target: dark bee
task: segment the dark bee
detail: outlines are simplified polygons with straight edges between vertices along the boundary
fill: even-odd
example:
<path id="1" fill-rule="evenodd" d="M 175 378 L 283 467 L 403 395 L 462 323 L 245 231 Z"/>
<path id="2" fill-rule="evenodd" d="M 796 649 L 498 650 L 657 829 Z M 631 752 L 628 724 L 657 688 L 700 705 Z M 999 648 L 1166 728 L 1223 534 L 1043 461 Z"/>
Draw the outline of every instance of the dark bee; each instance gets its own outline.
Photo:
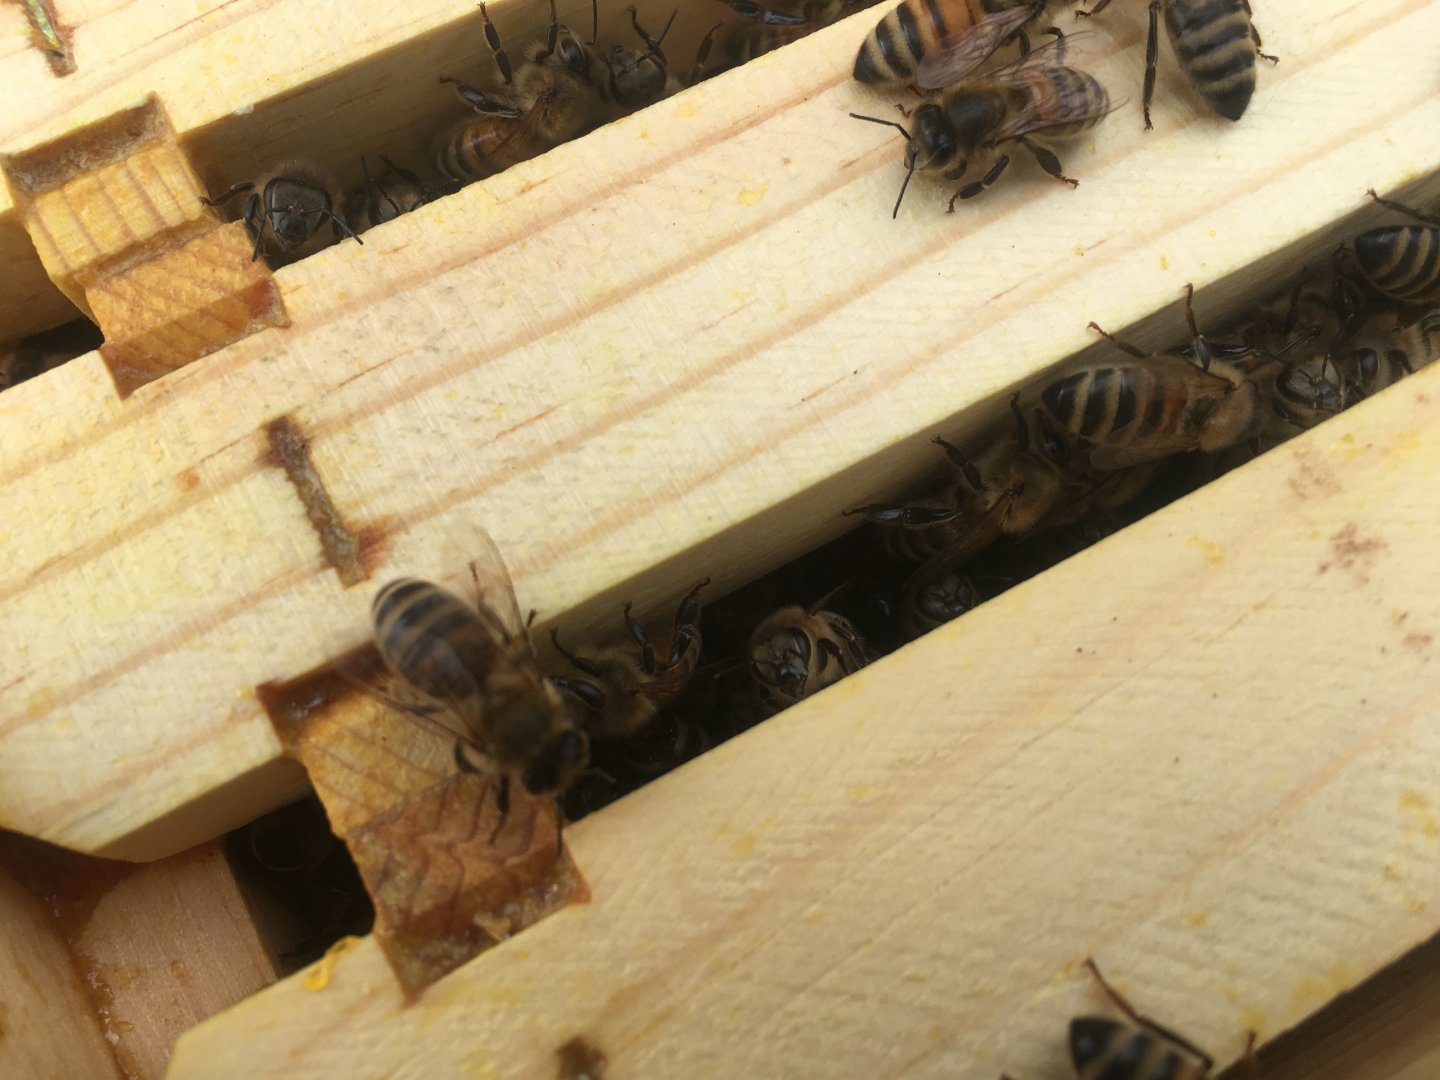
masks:
<path id="1" fill-rule="evenodd" d="M 1257 57 L 1276 63 L 1277 57 L 1260 52 L 1261 40 L 1251 20 L 1252 14 L 1248 0 L 1152 0 L 1150 4 L 1143 100 L 1144 128 L 1152 130 L 1151 110 L 1158 56 L 1158 18 L 1163 13 L 1167 32 L 1181 68 L 1195 90 L 1217 114 L 1237 122 L 1247 109 L 1255 89 Z M 1097 15 L 1111 0 L 1099 0 L 1090 11 L 1076 11 L 1079 16 Z"/>
<path id="2" fill-rule="evenodd" d="M 1069 1032 L 1070 1051 L 1078 1080 L 1204 1080 L 1215 1064 L 1211 1057 L 1175 1032 L 1138 1013 L 1128 1001 L 1104 979 L 1092 958 L 1084 963 L 1109 999 L 1128 1018 L 1129 1024 L 1098 1015 L 1077 1017 L 1071 1021 Z M 1249 1037 L 1245 1058 L 1253 1073 L 1254 1032 Z"/>
<path id="3" fill-rule="evenodd" d="M 1095 364 L 1055 380 L 1040 393 L 1042 407 L 1057 425 L 1089 447 L 1088 463 L 1098 469 L 1116 469 L 1148 463 L 1176 453 L 1193 450 L 1218 451 L 1238 444 L 1252 432 L 1257 418 L 1257 392 L 1254 382 L 1235 366 L 1213 358 L 1209 345 L 1196 327 L 1192 305 L 1193 287 L 1186 285 L 1185 313 L 1192 334 L 1195 362 L 1176 354 L 1148 354 L 1117 340 L 1092 322 L 1090 326 L 1132 357 L 1133 361 Z"/>
<path id="4" fill-rule="evenodd" d="M 387 169 L 378 176 L 372 174 L 366 159 L 362 156 L 361 161 L 365 184 L 351 192 L 346 202 L 346 216 L 356 230 L 362 232 L 416 209 L 432 199 L 433 194 L 414 172 L 396 164 L 387 157 L 381 157 Z"/>
<path id="5" fill-rule="evenodd" d="M 435 584 L 411 578 L 396 579 L 379 590 L 372 605 L 375 643 L 387 667 L 422 701 L 404 708 L 405 713 L 454 740 L 454 759 L 461 770 L 482 772 L 495 778 L 502 826 L 507 809 L 512 775 L 532 794 L 556 794 L 588 763 L 588 738 L 575 725 L 555 686 L 541 673 L 502 558 L 487 535 L 480 536 L 482 555 L 469 565 L 478 597 L 473 607 Z"/>
<path id="6" fill-rule="evenodd" d="M 273 258 L 290 261 L 304 257 L 344 237 L 363 243 L 335 209 L 339 201 L 338 187 L 330 175 L 309 163 L 294 160 L 281 163 L 257 181 L 239 183 L 218 197 L 201 199 L 207 206 L 220 206 L 243 194 L 247 194 L 240 216 L 255 239 L 252 260 L 258 258 L 263 246 Z M 326 222 L 330 222 L 332 235 L 327 237 L 321 228 Z"/>
<path id="7" fill-rule="evenodd" d="M 859 48 L 853 71 L 855 80 L 869 85 L 898 88 L 913 84 L 923 89 L 940 89 L 967 77 L 1007 42 L 1019 36 L 1026 24 L 1042 14 L 1049 0 L 905 0 L 883 17 Z"/>
<path id="8" fill-rule="evenodd" d="M 1387 297 L 1405 304 L 1440 304 L 1440 216 L 1427 214 L 1395 201 L 1381 198 L 1372 189 L 1368 195 L 1381 205 L 1412 218 L 1422 224 L 1384 226 L 1367 231 L 1354 240 L 1354 249 L 1359 271 L 1372 288 Z"/>
<path id="9" fill-rule="evenodd" d="M 896 217 L 909 182 L 915 172 L 941 172 L 946 179 L 956 180 L 965 174 L 974 156 L 1014 140 L 1026 148 L 1049 175 L 1073 187 L 1079 182 L 1063 175 L 1057 155 L 1034 141 L 1031 136 L 1070 137 L 1091 127 L 1112 110 L 1107 92 L 1092 76 L 1059 63 L 1064 53 L 1064 38 L 1059 39 L 1030 53 L 1026 58 L 978 78 L 962 81 L 946 89 L 939 101 L 920 105 L 913 113 L 913 132 L 896 121 L 851 113 L 852 117 L 896 128 L 906 137 L 905 176 L 892 216 Z M 948 212 L 953 212 L 956 201 L 975 197 L 995 183 L 1009 165 L 1010 157 L 1002 154 L 984 177 L 960 188 L 949 201 Z"/>
<path id="10" fill-rule="evenodd" d="M 775 612 L 756 627 L 750 638 L 748 648 L 749 666 L 753 679 L 773 706 L 783 708 L 815 693 L 864 666 L 867 660 L 862 642 L 851 623 L 842 616 L 823 609 L 827 596 L 808 607 L 790 606 Z"/>
<path id="11" fill-rule="evenodd" d="M 970 611 L 981 603 L 982 597 L 973 580 L 958 570 L 948 558 L 925 564 L 906 581 L 903 592 L 900 612 L 902 628 L 909 638 L 916 638 Z"/>
<path id="12" fill-rule="evenodd" d="M 698 665 L 701 648 L 698 593 L 708 582 L 708 578 L 695 585 L 683 598 L 675 614 L 669 641 L 652 642 L 639 622 L 631 616 L 631 604 L 625 603 L 622 616 L 635 648 L 616 647 L 578 654 L 563 648 L 554 629 L 551 634 L 554 646 L 585 678 L 551 676 L 554 684 L 574 695 L 586 708 L 584 727 L 591 737 L 598 740 L 626 739 L 640 733 L 660 711 L 678 698 Z"/>

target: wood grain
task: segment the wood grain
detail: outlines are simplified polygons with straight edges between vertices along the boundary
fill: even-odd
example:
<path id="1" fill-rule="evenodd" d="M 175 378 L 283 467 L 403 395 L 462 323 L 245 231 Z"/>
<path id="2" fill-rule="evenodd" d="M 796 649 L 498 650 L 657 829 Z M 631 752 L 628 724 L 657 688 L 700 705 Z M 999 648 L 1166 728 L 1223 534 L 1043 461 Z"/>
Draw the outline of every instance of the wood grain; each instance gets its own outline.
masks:
<path id="1" fill-rule="evenodd" d="M 0 835 L 0 896 L 7 916 L 0 925 L 0 950 L 9 958 L 0 977 L 0 1064 L 8 1078 L 124 1077 L 128 1080 L 155 1080 L 164 1075 L 174 1042 L 184 1030 L 274 981 L 276 973 L 255 929 L 219 843 L 143 866 L 84 857 L 11 835 Z"/>
<path id="2" fill-rule="evenodd" d="M 210 191 L 218 192 L 282 159 L 299 156 L 316 160 L 352 187 L 361 183 L 360 154 L 388 154 L 417 166 L 427 162 L 428 143 L 439 130 L 463 115 L 452 92 L 438 83 L 440 73 L 479 79 L 492 69 L 472 0 L 420 0 L 402 5 L 366 0 L 347 4 L 341 19 L 315 9 L 260 0 L 212 0 L 182 5 L 163 0 L 108 0 L 62 5 L 65 22 L 73 27 L 77 71 L 59 80 L 32 44 L 23 12 L 0 6 L 0 17 L 17 21 L 8 49 L 0 45 L 0 83 L 7 87 L 6 110 L 0 118 L 0 153 L 19 153 L 136 106 L 156 92 Z M 67 320 L 65 302 L 43 275 L 9 194 L 0 184 L 0 264 L 14 268 L 20 291 L 0 293 L 0 344 Z M 530 0 L 495 0 L 488 6 L 506 38 L 519 42 L 543 26 L 549 9 Z M 665 42 L 686 64 L 693 53 L 702 19 L 712 23 L 716 12 L 701 3 Z M 602 4 L 604 40 L 631 40 L 625 5 Z M 557 8 L 570 25 L 589 27 L 589 0 L 564 0 Z M 650 0 L 642 4 L 657 27 L 673 6 Z"/>
<path id="3" fill-rule="evenodd" d="M 465 523 L 484 523 L 512 565 L 521 603 L 582 633 L 630 596 L 647 619 L 703 575 L 719 594 L 839 533 L 842 509 L 895 490 L 934 465 L 928 434 L 959 431 L 997 405 L 1010 387 L 1089 345 L 1091 318 L 1150 347 L 1177 335 L 1180 285 L 1194 279 L 1201 319 L 1219 323 L 1296 264 L 1379 215 L 1362 205 L 1364 188 L 1395 189 L 1440 162 L 1440 105 L 1432 86 L 1440 8 L 1417 0 L 1392 0 L 1318 18 L 1313 5 L 1274 4 L 1272 45 L 1285 56 L 1240 126 L 1220 126 L 1170 83 L 1149 137 L 1130 108 L 1067 157 L 1078 191 L 1021 174 L 950 219 L 934 186 L 916 184 L 899 223 L 887 216 L 901 172 L 898 141 L 874 125 L 839 124 L 848 109 L 886 107 L 849 80 L 849 62 L 864 25 L 845 23 L 493 179 L 275 274 L 293 326 L 257 334 L 116 404 L 96 363 L 76 362 L 0 398 L 7 457 L 0 477 L 0 632 L 21 645 L 0 674 L 0 823 L 83 850 L 152 859 L 239 824 L 297 794 L 300 775 L 283 761 L 252 687 L 310 669 L 361 640 L 372 587 L 399 573 L 459 581 Z M 344 521 L 375 538 L 371 581 L 342 589 L 288 480 L 265 456 L 264 424 L 291 415 Z M 1106 17 L 1088 43 L 1091 67 L 1117 87 L 1139 81 L 1143 10 Z M 1336 107 L 1363 96 L 1363 113 Z"/>
<path id="4" fill-rule="evenodd" d="M 583 1034 L 622 1076 L 941 1077 L 953 1080 L 1068 1076 L 1064 1031 L 1070 1016 L 1109 1011 L 1080 962 L 1092 954 L 1137 1005 L 1231 1062 L 1250 1028 L 1271 1039 L 1436 932 L 1440 842 L 1439 593 L 1424 586 L 1437 569 L 1440 368 L 1431 368 L 975 610 L 574 826 L 569 842 L 593 889 L 593 903 L 556 914 L 457 971 L 406 1008 L 368 940 L 338 958 L 321 993 L 291 978 L 185 1035 L 175 1053 L 172 1080 L 243 1065 L 253 1076 L 328 1077 L 354 1070 L 548 1078 L 561 1043 Z"/>

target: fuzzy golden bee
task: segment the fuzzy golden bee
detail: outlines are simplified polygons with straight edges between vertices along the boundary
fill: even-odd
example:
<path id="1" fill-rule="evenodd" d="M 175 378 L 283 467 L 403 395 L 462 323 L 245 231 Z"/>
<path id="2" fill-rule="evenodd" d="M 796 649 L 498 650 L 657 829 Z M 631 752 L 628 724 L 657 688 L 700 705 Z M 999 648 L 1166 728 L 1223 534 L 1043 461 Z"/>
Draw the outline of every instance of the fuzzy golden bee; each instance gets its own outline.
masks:
<path id="1" fill-rule="evenodd" d="M 1049 0 L 903 0 L 877 23 L 858 51 L 853 70 L 855 80 L 875 87 L 900 88 L 913 84 L 924 90 L 944 89 L 974 72 L 1004 44 L 1023 35 L 1024 27 L 1044 12 Z"/>
<path id="2" fill-rule="evenodd" d="M 679 697 L 698 665 L 701 648 L 699 591 L 710 582 L 707 578 L 694 586 L 679 603 L 668 639 L 652 641 L 641 624 L 632 616 L 629 602 L 623 608 L 624 624 L 634 646 L 572 652 L 561 645 L 555 630 L 551 634 L 554 647 L 583 677 L 551 676 L 553 683 L 574 696 L 585 708 L 584 728 L 596 740 L 626 739 L 640 733 L 660 711 Z"/>
<path id="3" fill-rule="evenodd" d="M 1064 175 L 1056 153 L 1035 141 L 1035 137 L 1067 138 L 1091 128 L 1112 110 L 1108 94 L 1096 78 L 1063 64 L 1065 38 L 1058 38 L 1016 62 L 979 77 L 958 82 L 945 90 L 938 101 L 922 104 L 911 113 L 912 129 L 892 120 L 852 113 L 854 118 L 896 128 L 906 138 L 905 175 L 892 215 L 897 216 L 908 184 L 916 172 L 938 172 L 951 181 L 963 177 L 975 157 L 1013 141 L 1025 147 L 1047 174 L 1073 187 L 1079 182 Z M 997 182 L 1010 163 L 1009 154 L 1002 154 L 983 177 L 960 188 L 950 199 L 947 210 L 952 213 L 957 201 L 976 197 Z"/>
<path id="4" fill-rule="evenodd" d="M 1185 314 L 1192 334 L 1195 362 L 1176 354 L 1148 354 L 1109 335 L 1094 323 L 1089 325 L 1133 359 L 1093 364 L 1052 381 L 1039 395 L 1043 408 L 1059 427 L 1088 447 L 1088 463 L 1097 469 L 1117 469 L 1148 463 L 1170 455 L 1193 450 L 1218 451 L 1238 444 L 1252 432 L 1257 418 L 1257 391 L 1254 382 L 1235 366 L 1213 357 L 1208 344 L 1196 327 L 1192 303 L 1193 287 L 1186 285 Z"/>
<path id="5" fill-rule="evenodd" d="M 541 673 L 502 558 L 487 534 L 479 536 L 480 555 L 469 565 L 477 596 L 473 605 L 433 583 L 413 578 L 399 578 L 380 589 L 372 604 L 374 642 L 387 667 L 416 701 L 402 705 L 403 712 L 428 728 L 454 740 L 454 758 L 460 770 L 481 772 L 495 778 L 502 825 L 508 811 L 511 778 L 533 794 L 559 794 L 588 764 L 588 738 L 573 721 L 556 687 Z"/>
<path id="6" fill-rule="evenodd" d="M 254 239 L 252 259 L 258 259 L 263 247 L 276 260 L 291 261 L 301 258 L 345 237 L 364 244 L 336 210 L 340 203 L 340 193 L 337 183 L 328 172 L 308 162 L 291 160 L 278 164 L 254 181 L 241 182 L 215 198 L 201 197 L 206 206 L 219 207 L 244 194 L 241 217 Z M 332 235 L 328 236 L 321 229 L 328 221 Z"/>

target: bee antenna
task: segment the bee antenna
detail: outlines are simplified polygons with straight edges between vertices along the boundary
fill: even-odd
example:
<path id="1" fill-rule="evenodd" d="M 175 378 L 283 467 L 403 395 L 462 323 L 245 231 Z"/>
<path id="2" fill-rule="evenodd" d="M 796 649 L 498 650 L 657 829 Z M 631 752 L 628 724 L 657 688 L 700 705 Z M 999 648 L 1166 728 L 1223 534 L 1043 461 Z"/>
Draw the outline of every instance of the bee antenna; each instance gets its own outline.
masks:
<path id="1" fill-rule="evenodd" d="M 908 143 L 913 142 L 913 138 L 910 132 L 901 123 L 889 119 L 881 118 L 860 114 L 850 113 L 849 117 L 892 127 L 900 131 Z"/>
<path id="2" fill-rule="evenodd" d="M 909 183 L 914 173 L 915 169 L 913 163 L 908 169 L 904 179 L 894 208 L 892 212 L 892 220 L 898 219 L 898 210 L 899 210 Z"/>

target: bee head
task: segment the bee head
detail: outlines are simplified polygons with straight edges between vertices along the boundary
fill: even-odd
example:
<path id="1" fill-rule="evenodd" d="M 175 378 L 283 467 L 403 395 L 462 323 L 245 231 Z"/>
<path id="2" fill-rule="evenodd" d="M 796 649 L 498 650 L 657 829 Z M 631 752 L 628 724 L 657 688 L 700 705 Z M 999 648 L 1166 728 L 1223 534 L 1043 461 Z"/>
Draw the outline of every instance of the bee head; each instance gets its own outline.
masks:
<path id="1" fill-rule="evenodd" d="M 284 248 L 293 249 L 305 243 L 331 214 L 331 201 L 327 192 L 301 181 L 280 177 L 270 182 L 265 189 L 265 207 L 273 233 Z"/>

